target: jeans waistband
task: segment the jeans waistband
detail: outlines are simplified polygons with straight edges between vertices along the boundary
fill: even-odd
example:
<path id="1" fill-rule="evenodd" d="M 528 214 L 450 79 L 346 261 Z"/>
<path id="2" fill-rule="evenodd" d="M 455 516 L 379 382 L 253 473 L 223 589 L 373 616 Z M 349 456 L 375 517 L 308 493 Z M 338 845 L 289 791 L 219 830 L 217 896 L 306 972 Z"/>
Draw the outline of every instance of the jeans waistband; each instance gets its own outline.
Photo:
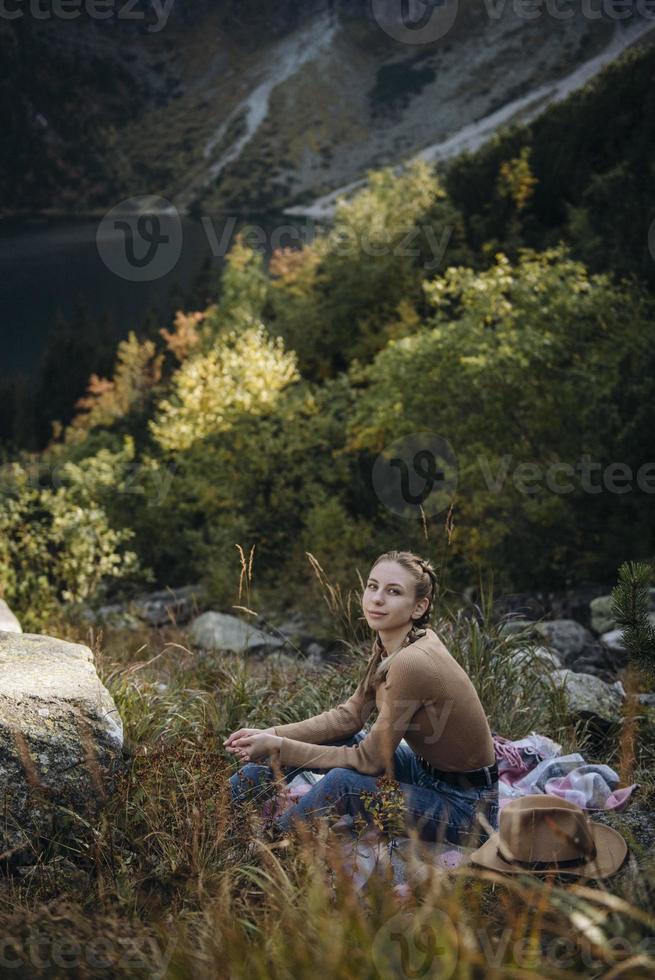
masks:
<path id="1" fill-rule="evenodd" d="M 491 787 L 497 783 L 499 778 L 497 763 L 474 770 L 459 772 L 442 771 L 433 767 L 419 755 L 418 760 L 426 772 L 435 778 L 463 788 L 478 787 Z"/>

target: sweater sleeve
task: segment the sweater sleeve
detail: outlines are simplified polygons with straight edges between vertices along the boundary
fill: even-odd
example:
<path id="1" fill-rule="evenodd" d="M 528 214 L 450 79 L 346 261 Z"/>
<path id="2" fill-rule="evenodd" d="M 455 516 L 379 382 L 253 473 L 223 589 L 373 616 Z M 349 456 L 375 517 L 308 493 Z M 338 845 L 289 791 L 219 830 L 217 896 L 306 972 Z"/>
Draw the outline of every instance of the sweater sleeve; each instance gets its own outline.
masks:
<path id="1" fill-rule="evenodd" d="M 375 706 L 375 701 L 369 693 L 368 700 L 364 689 L 362 680 L 353 694 L 347 701 L 334 708 L 302 721 L 275 726 L 274 731 L 275 735 L 295 740 L 298 744 L 306 742 L 322 743 L 348 737 L 360 731 Z"/>
<path id="2" fill-rule="evenodd" d="M 355 746 L 326 746 L 318 744 L 310 744 L 286 736 L 284 730 L 276 729 L 276 733 L 283 736 L 279 751 L 279 762 L 281 766 L 305 768 L 317 767 L 327 769 L 338 767 L 351 768 L 365 774 L 394 776 L 393 754 L 408 728 L 412 717 L 421 704 L 430 699 L 430 692 L 425 690 L 425 675 L 418 671 L 411 659 L 397 661 L 390 666 L 381 694 L 378 717 L 367 736 Z"/>

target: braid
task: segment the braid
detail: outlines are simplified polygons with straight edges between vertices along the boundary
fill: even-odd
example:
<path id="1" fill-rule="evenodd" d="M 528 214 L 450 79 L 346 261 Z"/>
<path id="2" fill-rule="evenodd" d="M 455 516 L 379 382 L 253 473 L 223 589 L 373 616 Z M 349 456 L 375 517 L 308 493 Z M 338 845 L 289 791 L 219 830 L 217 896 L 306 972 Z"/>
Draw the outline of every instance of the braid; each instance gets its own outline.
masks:
<path id="1" fill-rule="evenodd" d="M 429 604 L 426 610 L 419 619 L 414 621 L 414 628 L 424 626 L 428 624 L 432 615 L 434 603 L 436 597 L 438 584 L 436 573 L 431 563 L 417 556 L 416 561 L 423 575 L 427 575 L 430 583 L 428 595 L 429 599 Z"/>

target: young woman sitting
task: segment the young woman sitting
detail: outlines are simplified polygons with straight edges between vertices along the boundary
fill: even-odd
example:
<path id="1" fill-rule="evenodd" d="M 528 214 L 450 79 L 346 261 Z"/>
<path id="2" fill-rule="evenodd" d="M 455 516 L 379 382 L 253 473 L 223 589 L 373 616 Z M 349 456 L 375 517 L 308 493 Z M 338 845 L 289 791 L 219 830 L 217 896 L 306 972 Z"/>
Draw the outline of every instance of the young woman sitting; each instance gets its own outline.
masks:
<path id="1" fill-rule="evenodd" d="M 345 703 L 301 722 L 279 725 L 263 730 L 242 728 L 228 736 L 224 746 L 246 764 L 230 778 L 232 801 L 252 798 L 252 788 L 267 787 L 276 776 L 271 761 L 288 783 L 300 769 L 326 773 L 309 791 L 274 822 L 277 830 L 290 830 L 295 822 L 331 814 L 372 817 L 361 794 L 379 791 L 379 776 L 397 780 L 404 799 L 406 823 L 416 828 L 421 839 L 477 846 L 489 837 L 485 824 L 475 818 L 481 810 L 492 829 L 498 827 L 498 775 L 491 732 L 484 710 L 471 680 L 429 625 L 438 582 L 432 565 L 409 551 L 392 551 L 381 555 L 373 564 L 362 597 L 363 616 L 376 635 L 366 669 L 353 695 Z M 379 713 L 368 734 L 362 727 L 375 707 Z"/>

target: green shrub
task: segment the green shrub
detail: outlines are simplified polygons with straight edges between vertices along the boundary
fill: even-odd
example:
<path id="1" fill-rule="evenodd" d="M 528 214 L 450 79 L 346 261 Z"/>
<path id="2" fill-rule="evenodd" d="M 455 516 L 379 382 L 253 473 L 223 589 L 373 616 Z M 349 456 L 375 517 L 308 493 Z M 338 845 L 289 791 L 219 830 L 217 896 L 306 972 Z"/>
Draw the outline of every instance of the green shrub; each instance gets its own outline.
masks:
<path id="1" fill-rule="evenodd" d="M 0 593 L 15 610 L 26 630 L 37 631 L 64 607 L 84 602 L 99 594 L 108 583 L 130 577 L 147 578 L 147 571 L 141 567 L 135 552 L 125 547 L 134 535 L 128 528 L 117 529 L 111 525 L 106 512 L 98 502 L 98 488 L 116 487 L 116 472 L 130 453 L 129 444 L 122 455 L 103 450 L 78 464 L 68 461 L 58 471 L 57 487 L 41 487 L 34 479 L 34 471 L 16 462 L 5 466 L 1 475 L 2 506 L 0 510 Z"/>

